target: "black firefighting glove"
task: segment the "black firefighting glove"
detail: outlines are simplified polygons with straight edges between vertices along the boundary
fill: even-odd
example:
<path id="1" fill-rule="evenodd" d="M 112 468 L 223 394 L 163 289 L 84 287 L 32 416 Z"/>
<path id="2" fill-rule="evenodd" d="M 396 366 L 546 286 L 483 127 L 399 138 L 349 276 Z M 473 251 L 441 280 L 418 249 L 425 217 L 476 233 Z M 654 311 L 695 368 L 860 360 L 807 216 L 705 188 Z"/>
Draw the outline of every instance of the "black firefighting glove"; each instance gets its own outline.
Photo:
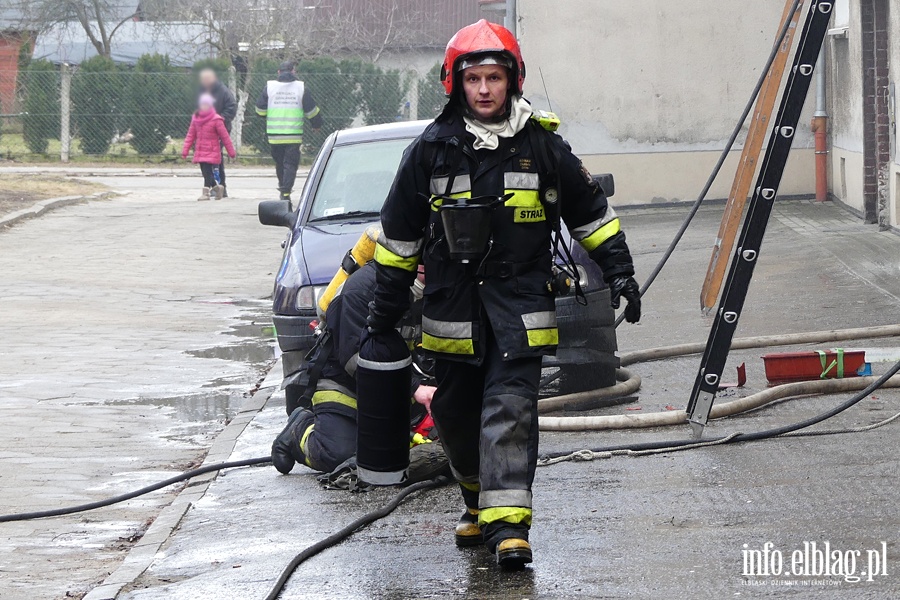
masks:
<path id="1" fill-rule="evenodd" d="M 396 316 L 381 310 L 377 307 L 374 301 L 369 303 L 369 311 L 366 322 L 366 332 L 373 334 L 384 333 L 393 330 L 400 319 Z"/>
<path id="2" fill-rule="evenodd" d="M 635 323 L 639 321 L 641 316 L 641 301 L 639 285 L 633 277 L 629 276 L 620 275 L 612 278 L 608 283 L 611 294 L 611 305 L 613 309 L 619 309 L 622 296 L 626 299 L 627 305 L 624 311 L 625 320 L 630 323 Z"/>

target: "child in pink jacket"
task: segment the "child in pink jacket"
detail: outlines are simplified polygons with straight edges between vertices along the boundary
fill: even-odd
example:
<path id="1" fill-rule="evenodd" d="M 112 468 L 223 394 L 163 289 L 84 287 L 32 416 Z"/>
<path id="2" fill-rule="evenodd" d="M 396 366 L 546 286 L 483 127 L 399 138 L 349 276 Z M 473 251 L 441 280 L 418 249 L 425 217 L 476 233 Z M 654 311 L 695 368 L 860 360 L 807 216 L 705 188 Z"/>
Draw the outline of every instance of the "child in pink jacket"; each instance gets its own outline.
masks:
<path id="1" fill-rule="evenodd" d="M 204 93 L 199 98 L 198 109 L 193 115 L 189 130 L 185 139 L 182 154 L 182 158 L 186 159 L 192 147 L 194 147 L 193 163 L 199 164 L 204 178 L 204 187 L 201 196 L 198 200 L 221 199 L 224 189 L 217 180 L 217 170 L 222 161 L 222 145 L 224 145 L 229 157 L 235 158 L 236 154 L 234 147 L 226 128 L 223 117 L 217 114 L 214 107 L 215 99 L 209 94 Z"/>

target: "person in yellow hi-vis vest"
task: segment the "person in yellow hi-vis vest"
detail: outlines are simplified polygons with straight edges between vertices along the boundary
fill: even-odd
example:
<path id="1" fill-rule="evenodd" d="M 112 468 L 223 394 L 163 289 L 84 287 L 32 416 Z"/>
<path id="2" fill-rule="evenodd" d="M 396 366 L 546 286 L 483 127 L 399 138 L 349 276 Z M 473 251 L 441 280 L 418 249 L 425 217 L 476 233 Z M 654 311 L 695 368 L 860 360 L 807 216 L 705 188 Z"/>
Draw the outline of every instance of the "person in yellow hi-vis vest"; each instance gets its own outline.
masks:
<path id="1" fill-rule="evenodd" d="M 268 82 L 256 104 L 256 113 L 266 118 L 266 131 L 271 150 L 271 155 L 275 163 L 279 191 L 282 199 L 289 200 L 300 163 L 302 138 L 304 129 L 304 120 L 308 119 L 314 130 L 318 130 L 323 122 L 320 110 L 305 84 L 297 78 L 294 63 L 287 61 L 280 65 L 277 78 Z"/>

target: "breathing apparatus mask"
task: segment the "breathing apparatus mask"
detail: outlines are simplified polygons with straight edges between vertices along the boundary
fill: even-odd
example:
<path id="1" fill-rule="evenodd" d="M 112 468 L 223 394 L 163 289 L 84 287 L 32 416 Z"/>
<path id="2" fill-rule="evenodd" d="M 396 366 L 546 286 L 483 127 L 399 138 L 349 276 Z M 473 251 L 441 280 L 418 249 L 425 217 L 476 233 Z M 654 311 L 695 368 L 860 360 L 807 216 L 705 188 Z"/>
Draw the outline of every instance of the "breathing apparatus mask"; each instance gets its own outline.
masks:
<path id="1" fill-rule="evenodd" d="M 432 203 L 437 209 L 440 215 L 451 259 L 456 260 L 464 264 L 483 259 L 487 253 L 490 241 L 493 210 L 514 195 L 507 194 L 503 196 L 482 196 L 471 198 L 456 198 L 446 195 L 432 197 Z"/>

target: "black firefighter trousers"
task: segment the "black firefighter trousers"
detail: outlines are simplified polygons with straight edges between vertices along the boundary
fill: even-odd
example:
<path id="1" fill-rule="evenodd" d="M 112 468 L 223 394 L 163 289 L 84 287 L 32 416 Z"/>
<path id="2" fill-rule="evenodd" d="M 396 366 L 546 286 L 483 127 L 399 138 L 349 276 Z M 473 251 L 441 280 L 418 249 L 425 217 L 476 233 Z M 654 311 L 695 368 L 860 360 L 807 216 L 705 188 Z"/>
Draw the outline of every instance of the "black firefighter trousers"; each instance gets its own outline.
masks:
<path id="1" fill-rule="evenodd" d="M 538 453 L 538 420 L 537 403 L 542 360 L 540 356 L 505 360 L 491 331 L 487 331 L 484 360 L 481 365 L 438 359 L 435 366 L 437 390 L 431 405 L 432 413 L 453 472 L 460 484 L 467 507 L 480 509 L 479 520 L 486 544 L 492 552 L 501 540 L 512 537 L 527 539 L 532 515 L 531 491 Z"/>
<path id="2" fill-rule="evenodd" d="M 302 416 L 298 430 L 300 434 L 299 444 L 300 454 L 297 458 L 305 465 L 317 471 L 330 473 L 356 453 L 357 420 L 341 411 L 331 409 L 328 402 L 310 408 L 301 408 Z"/>
<path id="3" fill-rule="evenodd" d="M 279 191 L 286 196 L 291 193 L 295 184 L 296 174 L 300 164 L 301 158 L 301 153 L 300 144 L 282 144 L 274 143 L 270 145 L 271 155 L 275 163 Z"/>

